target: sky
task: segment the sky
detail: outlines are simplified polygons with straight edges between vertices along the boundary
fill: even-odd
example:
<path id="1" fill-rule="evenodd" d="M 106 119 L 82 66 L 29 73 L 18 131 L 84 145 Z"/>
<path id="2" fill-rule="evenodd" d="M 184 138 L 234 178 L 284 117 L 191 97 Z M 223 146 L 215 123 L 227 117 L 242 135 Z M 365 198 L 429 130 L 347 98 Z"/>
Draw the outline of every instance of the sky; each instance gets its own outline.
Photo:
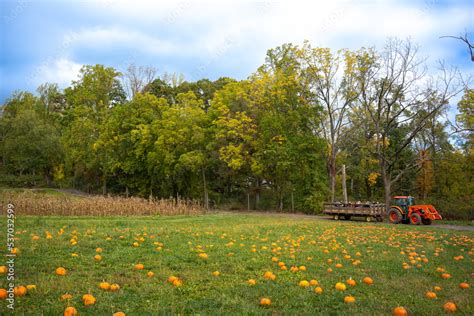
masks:
<path id="1" fill-rule="evenodd" d="M 148 1 L 102 0 L 98 1 L 0 0 L 0 105 L 16 90 L 34 91 L 43 82 L 57 83 L 62 89 L 78 78 L 79 69 L 86 64 L 103 64 L 124 71 L 129 64 L 155 67 L 159 73 L 182 73 L 188 82 L 206 78 L 213 80 L 223 76 L 245 79 L 264 62 L 266 50 L 285 43 L 301 44 L 307 39 L 315 47 L 329 47 L 333 49 L 371 47 L 382 49 L 388 37 L 410 38 L 420 45 L 420 56 L 426 58 L 431 73 L 436 73 L 436 64 L 440 60 L 457 67 L 466 75 L 474 73 L 474 64 L 470 59 L 467 45 L 458 40 L 438 37 L 445 35 L 462 35 L 466 33 L 474 42 L 474 1 L 439 0 L 407 1 L 273 1 Z"/>

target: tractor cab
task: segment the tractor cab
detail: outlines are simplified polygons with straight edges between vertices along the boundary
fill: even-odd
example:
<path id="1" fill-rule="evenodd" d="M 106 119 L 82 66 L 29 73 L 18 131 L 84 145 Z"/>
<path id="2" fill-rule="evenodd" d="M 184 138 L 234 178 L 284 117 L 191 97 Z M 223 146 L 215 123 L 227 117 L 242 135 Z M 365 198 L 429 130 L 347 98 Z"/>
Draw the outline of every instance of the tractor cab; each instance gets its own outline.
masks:
<path id="1" fill-rule="evenodd" d="M 392 205 L 394 205 L 398 206 L 402 209 L 404 214 L 407 215 L 408 213 L 409 207 L 415 205 L 415 201 L 414 197 L 410 196 L 394 196 Z"/>

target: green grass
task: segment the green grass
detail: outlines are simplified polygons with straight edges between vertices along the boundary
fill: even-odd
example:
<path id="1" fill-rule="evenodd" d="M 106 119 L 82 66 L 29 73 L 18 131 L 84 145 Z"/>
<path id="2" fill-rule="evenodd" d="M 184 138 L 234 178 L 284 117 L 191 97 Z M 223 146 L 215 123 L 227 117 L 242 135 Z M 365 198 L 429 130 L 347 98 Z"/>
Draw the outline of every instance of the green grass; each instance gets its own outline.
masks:
<path id="1" fill-rule="evenodd" d="M 447 301 L 456 302 L 460 314 L 472 315 L 474 311 L 473 288 L 459 289 L 459 282 L 472 282 L 474 233 L 424 227 L 355 222 L 339 222 L 281 216 L 215 214 L 206 216 L 110 218 L 84 217 L 19 217 L 16 222 L 17 238 L 16 245 L 21 250 L 16 262 L 17 284 L 34 284 L 38 288 L 17 299 L 15 315 L 60 315 L 67 306 L 75 306 L 80 315 L 110 315 L 120 310 L 129 315 L 185 314 L 220 314 L 365 315 L 390 315 L 395 307 L 404 305 L 412 315 L 439 315 L 444 313 L 442 306 Z M 314 294 L 313 287 L 303 288 L 298 286 L 299 281 L 317 279 L 324 291 L 321 295 Z M 430 260 L 419 267 L 411 265 L 408 256 L 410 250 Z M 334 289 L 336 282 L 344 282 L 351 277 L 358 284 L 341 293 Z M 119 284 L 122 288 L 117 292 L 103 291 L 97 287 L 100 281 Z M 80 298 L 89 292 L 97 298 L 97 304 L 85 307 Z M 429 300 L 423 295 L 437 285 L 442 287 L 437 299 Z M 172 275 L 182 278 L 183 286 L 175 287 L 165 280 Z M 97 246 L 103 248 L 103 260 L 97 263 L 93 260 Z M 288 271 L 281 271 L 271 257 L 276 257 L 287 264 Z M 453 276 L 445 281 L 436 270 L 442 266 Z M 273 301 L 270 307 L 260 307 L 259 302 L 262 297 L 269 297 Z M 68 270 L 67 276 L 58 276 L 53 273 L 60 265 Z M 263 275 L 266 270 L 276 274 L 276 281 L 264 280 Z M 289 271 L 291 265 L 306 266 L 307 270 L 294 273 Z M 343 297 L 350 294 L 356 298 L 355 304 L 344 304 Z M 209 255 L 207 261 L 198 257 L 198 245 Z M 74 296 L 71 301 L 60 301 L 59 297 L 67 292 Z M 368 286 L 360 281 L 366 276 L 373 278 L 375 284 Z M 144 264 L 145 270 L 136 272 L 133 268 L 136 263 Z M 7 311 L 5 301 L 0 301 L 0 315 Z M 5 234 L 0 235 L 1 250 L 5 251 Z M 258 280 L 256 286 L 249 286 L 246 281 L 251 278 Z M 77 236 L 78 244 L 72 247 L 70 240 L 73 235 Z M 161 242 L 165 246 L 159 252 L 153 242 Z M 6 219 L 2 216 L 0 230 L 5 231 Z M 53 239 L 45 239 L 45 231 L 52 232 Z M 411 269 L 402 269 L 402 262 L 410 263 Z M 140 247 L 132 247 L 133 242 L 141 238 Z M 2 275 L 0 287 L 6 287 L 7 282 Z M 152 270 L 156 275 L 150 279 L 145 275 Z M 452 258 L 463 254 L 464 259 L 457 261 Z M 40 240 L 32 241 L 32 235 L 40 235 Z M 342 269 L 334 267 L 337 262 L 343 263 Z M 356 259 L 362 261 L 358 266 L 351 263 Z M 218 278 L 212 275 L 212 271 L 220 271 Z M 71 257 L 73 251 L 80 257 Z M 57 234 L 62 227 L 64 234 Z M 331 266 L 333 273 L 326 272 Z M 257 250 L 251 251 L 253 244 Z"/>

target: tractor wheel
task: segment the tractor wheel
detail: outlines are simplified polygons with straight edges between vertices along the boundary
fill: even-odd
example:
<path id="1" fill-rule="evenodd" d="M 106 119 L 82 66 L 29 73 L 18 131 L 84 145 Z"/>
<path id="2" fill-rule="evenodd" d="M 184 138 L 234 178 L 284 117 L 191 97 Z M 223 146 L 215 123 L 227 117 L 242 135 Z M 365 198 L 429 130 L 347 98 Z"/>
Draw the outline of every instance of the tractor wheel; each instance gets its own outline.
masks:
<path id="1" fill-rule="evenodd" d="M 421 223 L 421 218 L 419 214 L 417 213 L 412 213 L 414 214 L 410 215 L 410 223 L 413 225 L 420 225 Z"/>
<path id="2" fill-rule="evenodd" d="M 422 223 L 425 225 L 430 225 L 432 224 L 432 220 L 428 218 L 422 218 Z"/>
<path id="3" fill-rule="evenodd" d="M 335 219 L 333 220 L 339 220 L 340 218 L 338 214 L 337 214 L 336 215 L 335 214 L 333 218 Z"/>
<path id="4" fill-rule="evenodd" d="M 390 223 L 395 224 L 396 224 L 400 223 L 402 219 L 402 215 L 400 211 L 398 209 L 394 208 L 393 208 L 389 210 L 388 216 Z"/>
<path id="5" fill-rule="evenodd" d="M 350 220 L 351 219 L 351 215 L 344 215 L 344 219 L 346 220 Z"/>
<path id="6" fill-rule="evenodd" d="M 372 217 L 371 216 L 367 216 L 366 218 L 366 222 L 371 222 L 372 221 Z"/>

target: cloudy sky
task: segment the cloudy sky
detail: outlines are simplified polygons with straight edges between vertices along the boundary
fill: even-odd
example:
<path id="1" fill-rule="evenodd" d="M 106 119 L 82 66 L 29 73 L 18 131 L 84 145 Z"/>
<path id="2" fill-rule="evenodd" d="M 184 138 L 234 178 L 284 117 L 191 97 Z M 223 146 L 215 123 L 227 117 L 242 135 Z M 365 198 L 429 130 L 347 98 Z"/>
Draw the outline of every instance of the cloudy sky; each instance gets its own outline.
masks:
<path id="1" fill-rule="evenodd" d="M 131 63 L 154 66 L 161 72 L 182 73 L 189 82 L 204 77 L 215 79 L 223 75 L 243 80 L 263 63 L 266 50 L 286 42 L 301 44 L 306 38 L 315 46 L 338 48 L 382 47 L 387 37 L 411 38 L 419 43 L 421 55 L 427 57 L 431 66 L 441 59 L 460 68 L 465 73 L 473 72 L 474 64 L 470 60 L 466 45 L 454 39 L 439 39 L 440 35 L 460 35 L 466 32 L 474 40 L 474 5 L 472 1 L 427 0 L 421 1 L 377 1 L 373 0 L 351 1 L 223 1 L 140 1 L 110 0 L 94 1 L 2 0 L 0 4 L 1 19 L 0 92 L 0 105 L 15 90 L 34 90 L 41 83 L 54 82 L 64 87 L 77 77 L 78 71 L 83 64 L 103 64 L 123 70 Z"/>

